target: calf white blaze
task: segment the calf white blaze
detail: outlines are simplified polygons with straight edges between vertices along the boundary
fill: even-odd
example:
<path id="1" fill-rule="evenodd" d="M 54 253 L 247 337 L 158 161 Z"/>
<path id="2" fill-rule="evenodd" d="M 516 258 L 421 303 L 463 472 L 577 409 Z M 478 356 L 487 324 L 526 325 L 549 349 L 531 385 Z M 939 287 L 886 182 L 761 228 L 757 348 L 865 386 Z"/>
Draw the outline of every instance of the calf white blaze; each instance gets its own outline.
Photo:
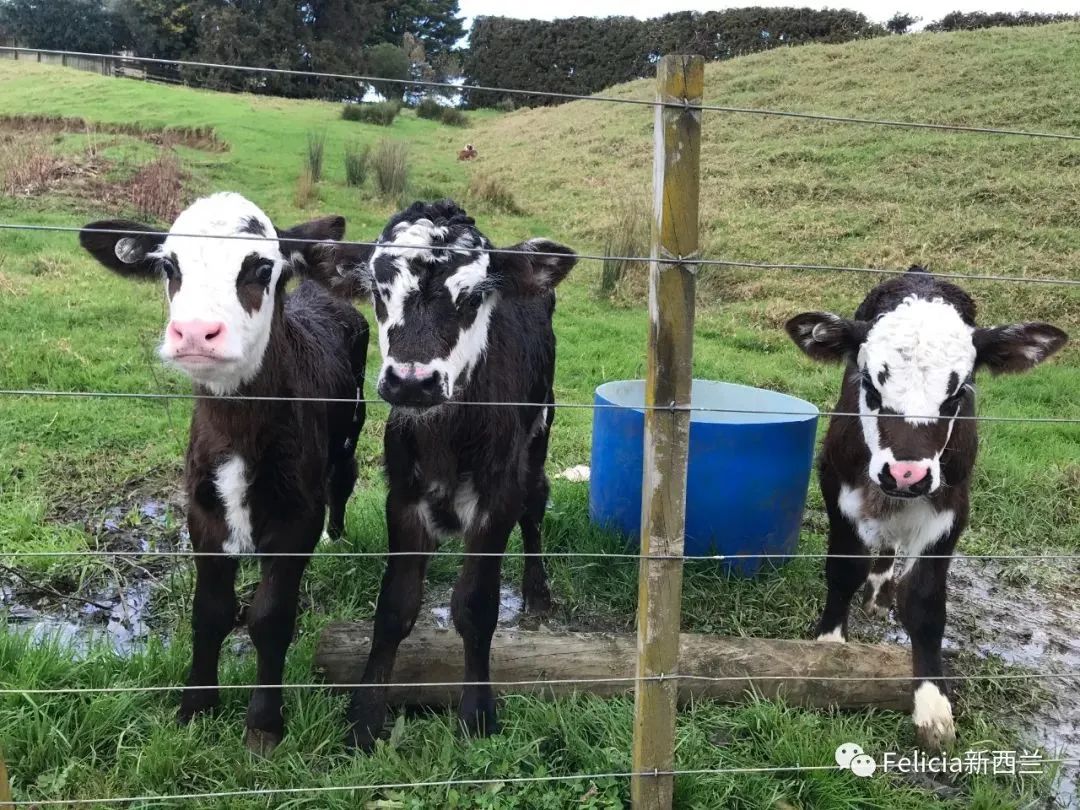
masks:
<path id="1" fill-rule="evenodd" d="M 196 201 L 175 220 L 165 241 L 149 256 L 160 261 L 166 272 L 165 287 L 169 300 L 170 322 L 159 350 L 162 360 L 179 368 L 216 395 L 227 395 L 255 377 L 261 367 L 270 335 L 276 288 L 286 261 L 280 249 L 275 228 L 263 210 L 236 193 L 220 193 Z M 265 288 L 245 306 L 239 295 L 238 277 L 245 263 L 265 281 Z M 182 338 L 185 323 L 221 324 L 221 334 L 212 342 L 196 343 Z M 218 239 L 201 237 L 267 235 L 266 239 Z M 117 244 L 118 255 L 124 241 Z M 198 238 L 181 236 L 194 233 Z"/>
<path id="2" fill-rule="evenodd" d="M 870 453 L 868 473 L 871 480 L 880 485 L 882 472 L 898 462 L 913 462 L 917 467 L 927 469 L 930 480 L 928 492 L 932 493 L 942 486 L 941 458 L 950 437 L 959 405 L 948 414 L 947 401 L 959 394 L 973 373 L 976 359 L 972 327 L 965 324 L 956 308 L 940 298 L 929 300 L 910 295 L 899 306 L 875 320 L 858 352 L 857 364 L 864 380 L 859 399 L 863 436 Z M 939 416 L 950 419 L 946 439 L 933 455 L 921 458 L 906 458 L 903 452 L 889 446 L 882 436 L 880 413 L 900 415 L 906 424 L 916 427 L 934 424 Z"/>

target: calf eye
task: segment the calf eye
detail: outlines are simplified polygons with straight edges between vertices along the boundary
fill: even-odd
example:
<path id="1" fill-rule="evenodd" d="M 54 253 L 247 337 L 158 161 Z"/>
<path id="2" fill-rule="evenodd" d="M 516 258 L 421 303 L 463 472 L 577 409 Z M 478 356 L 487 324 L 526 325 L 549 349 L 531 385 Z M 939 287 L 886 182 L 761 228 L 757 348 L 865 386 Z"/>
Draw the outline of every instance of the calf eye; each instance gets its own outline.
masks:
<path id="1" fill-rule="evenodd" d="M 272 278 L 274 266 L 272 262 L 267 261 L 258 265 L 256 269 L 256 278 L 259 283 L 265 286 L 269 284 Z"/>

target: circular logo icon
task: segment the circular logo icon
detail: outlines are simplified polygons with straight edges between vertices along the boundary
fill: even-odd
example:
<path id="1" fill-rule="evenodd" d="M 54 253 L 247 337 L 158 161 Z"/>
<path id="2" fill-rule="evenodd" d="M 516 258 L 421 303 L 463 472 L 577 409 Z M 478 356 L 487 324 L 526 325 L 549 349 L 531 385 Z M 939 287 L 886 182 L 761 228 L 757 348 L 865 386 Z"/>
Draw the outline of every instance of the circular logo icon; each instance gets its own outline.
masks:
<path id="1" fill-rule="evenodd" d="M 856 776 L 865 778 L 872 776 L 876 769 L 876 762 L 871 756 L 861 753 L 852 758 L 850 762 L 850 770 Z"/>
<path id="2" fill-rule="evenodd" d="M 835 760 L 838 766 L 842 768 L 848 768 L 855 757 L 864 754 L 863 748 L 855 743 L 844 743 L 835 750 Z"/>

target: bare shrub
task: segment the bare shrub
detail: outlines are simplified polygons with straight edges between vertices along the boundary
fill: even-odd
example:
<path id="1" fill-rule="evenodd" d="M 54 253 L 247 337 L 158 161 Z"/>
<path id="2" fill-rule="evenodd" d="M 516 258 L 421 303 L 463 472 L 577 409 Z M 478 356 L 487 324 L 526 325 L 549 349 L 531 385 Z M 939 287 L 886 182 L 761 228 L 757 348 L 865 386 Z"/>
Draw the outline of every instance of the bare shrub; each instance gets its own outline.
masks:
<path id="1" fill-rule="evenodd" d="M 64 177 L 68 169 L 68 162 L 51 152 L 47 146 L 39 141 L 13 141 L 0 146 L 0 187 L 5 195 L 14 196 L 31 196 L 45 191 L 54 183 Z"/>
<path id="2" fill-rule="evenodd" d="M 408 179 L 408 150 L 406 144 L 400 141 L 382 140 L 376 146 L 371 157 L 371 164 L 379 193 L 387 199 L 396 199 L 404 193 Z"/>
<path id="3" fill-rule="evenodd" d="M 524 213 L 508 186 L 500 179 L 491 175 L 483 174 L 476 174 L 471 179 L 468 190 L 468 196 L 470 200 L 508 214 L 519 215 Z"/>
<path id="4" fill-rule="evenodd" d="M 185 200 L 183 187 L 184 173 L 175 155 L 168 153 L 160 156 L 141 167 L 128 183 L 131 203 L 141 218 L 169 222 L 173 221 L 183 209 Z"/>
<path id="5" fill-rule="evenodd" d="M 307 135 L 307 144 L 306 159 L 307 169 L 313 182 L 318 183 L 322 178 L 326 135 L 324 131 L 309 131 Z"/>
<path id="6" fill-rule="evenodd" d="M 626 257 L 635 257 L 648 255 L 651 221 L 648 200 L 640 199 L 623 200 L 605 236 L 604 255 L 611 258 L 603 260 L 600 282 L 600 295 L 604 297 L 612 297 L 621 285 L 628 271 L 641 263 L 625 261 Z"/>
<path id="7" fill-rule="evenodd" d="M 344 158 L 345 165 L 346 185 L 354 187 L 359 187 L 363 185 L 367 177 L 370 160 L 370 145 L 365 143 L 351 142 L 346 144 Z"/>

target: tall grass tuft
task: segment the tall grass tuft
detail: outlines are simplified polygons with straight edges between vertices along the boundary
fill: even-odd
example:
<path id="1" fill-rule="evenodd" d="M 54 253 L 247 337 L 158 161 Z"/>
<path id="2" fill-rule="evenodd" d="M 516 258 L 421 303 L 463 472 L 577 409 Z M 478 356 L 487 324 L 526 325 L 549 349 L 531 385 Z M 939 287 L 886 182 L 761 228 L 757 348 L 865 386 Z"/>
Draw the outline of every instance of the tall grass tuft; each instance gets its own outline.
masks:
<path id="1" fill-rule="evenodd" d="M 408 179 L 408 148 L 403 142 L 384 139 L 378 143 L 372 153 L 370 163 L 373 170 L 377 188 L 380 194 L 387 199 L 397 199 L 404 193 Z"/>
<path id="2" fill-rule="evenodd" d="M 309 131 L 307 135 L 307 149 L 306 156 L 307 170 L 313 182 L 318 183 L 322 178 L 326 136 L 325 131 Z"/>
<path id="3" fill-rule="evenodd" d="M 302 169 L 298 177 L 294 200 L 297 207 L 302 209 L 308 207 L 317 199 L 318 193 L 317 184 L 313 177 L 309 166 L 305 165 Z"/>
<path id="4" fill-rule="evenodd" d="M 344 159 L 346 183 L 349 187 L 360 187 L 365 183 L 369 169 L 371 148 L 368 143 L 350 142 L 345 145 Z"/>
<path id="5" fill-rule="evenodd" d="M 651 221 L 648 200 L 631 198 L 622 202 L 606 234 L 604 248 L 604 255 L 611 257 L 603 260 L 600 281 L 600 296 L 610 298 L 616 293 L 627 273 L 636 263 L 622 260 L 618 257 L 630 257 L 648 255 Z"/>
<path id="6" fill-rule="evenodd" d="M 508 186 L 500 179 L 491 175 L 483 174 L 477 174 L 472 177 L 468 189 L 468 196 L 471 201 L 508 214 L 519 215 L 524 213 Z"/>

